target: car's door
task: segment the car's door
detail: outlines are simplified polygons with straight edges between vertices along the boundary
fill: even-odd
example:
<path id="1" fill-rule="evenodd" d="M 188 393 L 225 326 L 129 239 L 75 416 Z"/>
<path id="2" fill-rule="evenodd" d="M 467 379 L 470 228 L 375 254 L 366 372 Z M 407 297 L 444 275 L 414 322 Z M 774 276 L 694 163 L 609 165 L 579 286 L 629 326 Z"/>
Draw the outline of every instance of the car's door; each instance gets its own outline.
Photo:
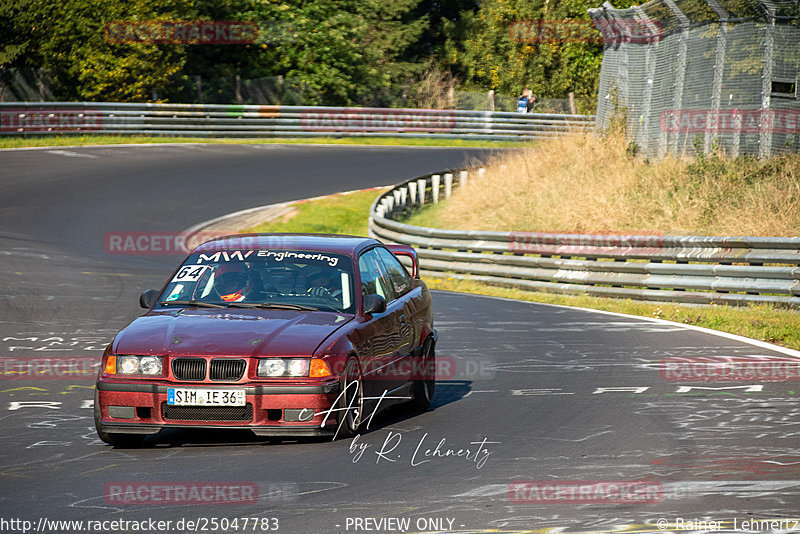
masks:
<path id="1" fill-rule="evenodd" d="M 414 354 L 420 343 L 420 338 L 423 325 L 423 317 L 419 312 L 422 295 L 421 289 L 414 287 L 413 281 L 396 256 L 382 246 L 376 249 L 388 277 L 388 281 L 394 294 L 393 307 L 398 310 L 399 332 L 398 358 L 392 364 L 392 372 L 399 377 L 401 384 L 413 379 L 422 371 L 415 366 Z"/>
<path id="2" fill-rule="evenodd" d="M 377 294 L 386 300 L 386 310 L 381 313 L 373 313 L 370 319 L 360 327 L 357 345 L 361 357 L 365 391 L 366 396 L 379 396 L 385 391 L 391 391 L 403 382 L 393 372 L 393 362 L 400 357 L 400 321 L 403 310 L 402 303 L 395 299 L 393 288 L 376 248 L 372 248 L 361 254 L 358 261 L 361 281 L 361 295 Z"/>

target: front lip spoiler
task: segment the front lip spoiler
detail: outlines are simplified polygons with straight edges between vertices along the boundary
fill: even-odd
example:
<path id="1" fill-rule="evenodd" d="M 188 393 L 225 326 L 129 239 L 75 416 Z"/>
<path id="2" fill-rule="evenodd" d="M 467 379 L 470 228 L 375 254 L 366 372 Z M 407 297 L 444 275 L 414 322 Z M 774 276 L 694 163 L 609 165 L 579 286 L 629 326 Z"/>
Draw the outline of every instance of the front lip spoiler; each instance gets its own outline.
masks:
<path id="1" fill-rule="evenodd" d="M 111 434 L 123 434 L 154 435 L 167 428 L 188 430 L 195 429 L 236 430 L 249 430 L 257 436 L 332 436 L 336 428 L 315 426 L 284 426 L 280 427 L 258 426 L 222 426 L 202 424 L 162 424 L 118 423 L 102 423 L 102 431 Z"/>
<path id="2" fill-rule="evenodd" d="M 126 392 L 160 394 L 167 394 L 169 388 L 197 388 L 224 387 L 240 389 L 243 387 L 235 384 L 213 384 L 201 383 L 165 385 L 157 384 L 136 384 L 127 382 L 123 383 L 102 381 L 98 381 L 95 388 L 99 391 Z M 338 380 L 323 384 L 311 386 L 279 386 L 272 385 L 244 386 L 245 394 L 254 396 L 267 395 L 321 394 L 328 394 L 337 390 L 339 386 Z"/>

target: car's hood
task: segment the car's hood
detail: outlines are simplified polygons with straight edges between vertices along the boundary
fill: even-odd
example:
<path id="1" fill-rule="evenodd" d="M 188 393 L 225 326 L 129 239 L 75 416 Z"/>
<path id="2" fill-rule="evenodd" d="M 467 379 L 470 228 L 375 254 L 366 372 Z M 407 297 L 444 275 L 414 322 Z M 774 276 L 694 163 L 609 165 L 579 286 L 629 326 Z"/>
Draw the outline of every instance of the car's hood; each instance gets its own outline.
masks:
<path id="1" fill-rule="evenodd" d="M 113 350 L 118 354 L 171 355 L 290 356 L 312 355 L 316 348 L 330 335 L 352 319 L 353 315 L 332 313 L 274 310 L 218 309 L 179 309 L 175 310 L 152 312 L 135 320 L 120 332 L 115 339 Z"/>

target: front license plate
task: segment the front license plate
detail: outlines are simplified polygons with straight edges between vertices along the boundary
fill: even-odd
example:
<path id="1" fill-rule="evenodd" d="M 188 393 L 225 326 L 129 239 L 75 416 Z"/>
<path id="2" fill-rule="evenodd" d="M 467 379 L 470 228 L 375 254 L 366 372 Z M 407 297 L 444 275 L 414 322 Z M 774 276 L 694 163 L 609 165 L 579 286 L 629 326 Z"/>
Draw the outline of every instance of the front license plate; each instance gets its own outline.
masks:
<path id="1" fill-rule="evenodd" d="M 245 406 L 245 390 L 211 389 L 179 388 L 168 388 L 168 397 L 167 401 L 169 405 L 182 406 Z"/>

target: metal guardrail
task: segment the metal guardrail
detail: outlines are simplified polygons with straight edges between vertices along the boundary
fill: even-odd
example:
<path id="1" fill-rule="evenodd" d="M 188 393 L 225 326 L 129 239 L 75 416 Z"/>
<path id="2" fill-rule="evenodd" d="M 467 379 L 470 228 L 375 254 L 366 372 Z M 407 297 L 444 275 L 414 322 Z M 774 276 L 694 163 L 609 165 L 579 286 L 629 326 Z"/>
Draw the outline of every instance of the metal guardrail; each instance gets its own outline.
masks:
<path id="1" fill-rule="evenodd" d="M 594 128 L 594 118 L 590 116 L 558 114 L 533 114 L 455 110 L 238 105 L 159 104 L 66 102 L 0 103 L 0 135 L 38 135 L 76 133 L 166 135 L 175 136 L 272 137 L 369 136 L 429 137 L 492 140 L 512 140 L 550 138 L 572 131 Z"/>
<path id="2" fill-rule="evenodd" d="M 470 180 L 481 180 L 482 170 L 470 173 L 464 170 L 428 175 L 403 182 L 378 196 L 370 209 L 369 230 L 371 235 L 386 242 L 410 245 L 418 249 L 422 274 L 470 279 L 486 283 L 546 292 L 702 304 L 728 304 L 739 305 L 766 303 L 800 309 L 800 238 L 671 236 L 651 235 L 591 235 L 515 232 L 447 230 L 408 225 L 399 221 L 421 206 L 450 196 L 453 188 Z"/>

